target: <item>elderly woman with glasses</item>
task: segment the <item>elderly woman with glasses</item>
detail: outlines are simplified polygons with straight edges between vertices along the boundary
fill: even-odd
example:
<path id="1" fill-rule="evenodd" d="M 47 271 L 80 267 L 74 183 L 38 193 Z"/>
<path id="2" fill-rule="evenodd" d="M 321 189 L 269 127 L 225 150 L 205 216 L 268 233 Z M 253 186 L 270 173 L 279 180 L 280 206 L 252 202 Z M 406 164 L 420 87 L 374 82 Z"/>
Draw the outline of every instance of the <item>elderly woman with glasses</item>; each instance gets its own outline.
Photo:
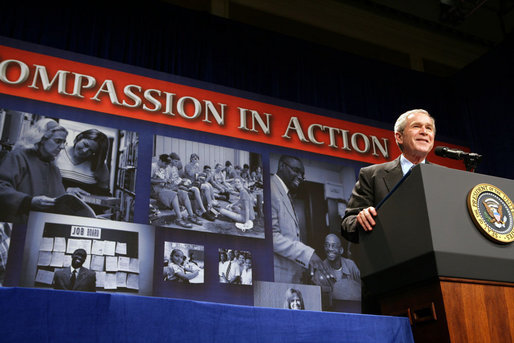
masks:
<path id="1" fill-rule="evenodd" d="M 65 193 L 60 172 L 53 161 L 65 146 L 68 131 L 52 119 L 41 119 L 32 126 L 20 141 L 16 143 L 14 149 L 6 155 L 0 166 L 0 221 L 17 222 L 26 222 L 30 210 L 45 211 L 49 210 L 55 205 L 55 199 Z"/>

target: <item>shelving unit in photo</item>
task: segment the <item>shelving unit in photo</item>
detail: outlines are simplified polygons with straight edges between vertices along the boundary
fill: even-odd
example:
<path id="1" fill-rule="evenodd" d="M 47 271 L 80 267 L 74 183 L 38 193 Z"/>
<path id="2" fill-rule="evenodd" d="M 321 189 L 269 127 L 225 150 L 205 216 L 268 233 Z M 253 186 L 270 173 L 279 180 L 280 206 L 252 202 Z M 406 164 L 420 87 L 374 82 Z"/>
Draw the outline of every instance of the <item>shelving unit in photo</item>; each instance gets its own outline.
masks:
<path id="1" fill-rule="evenodd" d="M 116 217 L 117 220 L 128 221 L 133 221 L 133 214 L 135 195 L 136 171 L 138 156 L 138 136 L 136 132 L 121 131 L 119 136 L 118 151 L 118 171 L 115 186 L 115 194 L 117 198 L 121 199 L 120 210 Z"/>

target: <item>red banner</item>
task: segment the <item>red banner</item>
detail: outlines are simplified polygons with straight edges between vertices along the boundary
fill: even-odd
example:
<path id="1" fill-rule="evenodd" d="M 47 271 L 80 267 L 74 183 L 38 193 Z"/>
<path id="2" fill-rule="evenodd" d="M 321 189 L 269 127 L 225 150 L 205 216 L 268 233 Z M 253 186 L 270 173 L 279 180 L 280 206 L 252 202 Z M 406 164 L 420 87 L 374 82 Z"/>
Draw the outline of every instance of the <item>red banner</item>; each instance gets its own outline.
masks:
<path id="1" fill-rule="evenodd" d="M 348 159 L 372 163 L 380 163 L 394 159 L 400 152 L 395 143 L 393 131 L 387 130 L 256 101 L 221 93 L 164 81 L 143 76 L 8 47 L 0 45 L 0 92 L 5 94 L 132 118 L 247 140 Z M 433 154 L 429 157 L 432 162 L 463 169 L 462 162 L 439 158 Z M 435 144 L 470 151 L 463 147 L 440 142 Z"/>

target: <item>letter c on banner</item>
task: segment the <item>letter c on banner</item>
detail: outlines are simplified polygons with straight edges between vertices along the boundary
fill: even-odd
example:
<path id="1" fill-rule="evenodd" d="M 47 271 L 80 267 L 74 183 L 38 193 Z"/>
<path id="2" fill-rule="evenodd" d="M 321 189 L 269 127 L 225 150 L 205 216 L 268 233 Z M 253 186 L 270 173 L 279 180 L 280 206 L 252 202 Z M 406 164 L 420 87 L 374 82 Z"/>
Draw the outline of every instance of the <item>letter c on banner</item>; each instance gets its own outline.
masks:
<path id="1" fill-rule="evenodd" d="M 319 124 L 313 124 L 309 126 L 308 131 L 308 136 L 311 142 L 315 144 L 320 145 L 324 144 L 324 143 L 317 140 L 315 136 L 314 129 L 317 128 L 321 130 L 321 131 L 325 131 L 325 127 Z"/>

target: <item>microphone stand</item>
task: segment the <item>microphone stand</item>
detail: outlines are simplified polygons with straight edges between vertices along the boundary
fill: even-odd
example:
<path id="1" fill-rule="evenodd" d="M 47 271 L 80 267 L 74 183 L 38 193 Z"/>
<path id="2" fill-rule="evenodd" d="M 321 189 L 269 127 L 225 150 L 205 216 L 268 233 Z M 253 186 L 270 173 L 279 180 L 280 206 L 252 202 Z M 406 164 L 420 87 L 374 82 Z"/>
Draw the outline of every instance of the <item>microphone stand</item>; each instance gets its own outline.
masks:
<path id="1" fill-rule="evenodd" d="M 463 157 L 463 160 L 467 171 L 474 172 L 481 160 L 482 157 L 483 156 L 475 153 L 470 153 L 472 154 L 468 154 Z"/>

